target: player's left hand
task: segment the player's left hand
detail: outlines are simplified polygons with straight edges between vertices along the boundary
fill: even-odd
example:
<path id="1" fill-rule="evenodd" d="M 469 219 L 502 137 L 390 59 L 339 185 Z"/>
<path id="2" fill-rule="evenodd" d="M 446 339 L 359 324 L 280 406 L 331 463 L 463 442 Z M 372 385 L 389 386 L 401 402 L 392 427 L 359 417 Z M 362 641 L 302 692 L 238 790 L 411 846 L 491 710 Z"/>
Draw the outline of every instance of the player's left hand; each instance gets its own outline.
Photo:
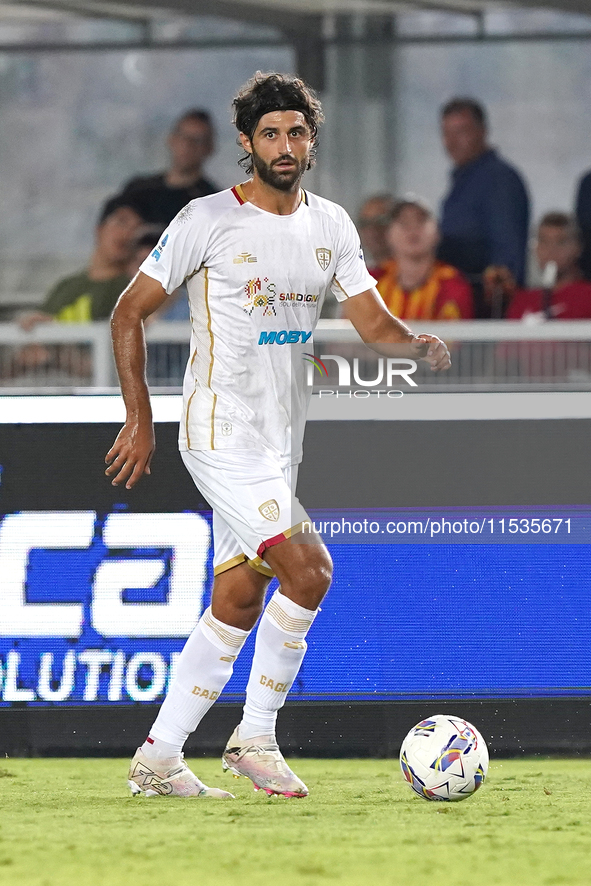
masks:
<path id="1" fill-rule="evenodd" d="M 421 334 L 416 337 L 415 341 L 424 343 L 420 350 L 424 350 L 424 344 L 428 345 L 427 353 L 419 355 L 419 358 L 430 364 L 432 371 L 436 372 L 448 370 L 451 365 L 451 359 L 449 351 L 445 343 L 436 336 L 428 334 Z"/>

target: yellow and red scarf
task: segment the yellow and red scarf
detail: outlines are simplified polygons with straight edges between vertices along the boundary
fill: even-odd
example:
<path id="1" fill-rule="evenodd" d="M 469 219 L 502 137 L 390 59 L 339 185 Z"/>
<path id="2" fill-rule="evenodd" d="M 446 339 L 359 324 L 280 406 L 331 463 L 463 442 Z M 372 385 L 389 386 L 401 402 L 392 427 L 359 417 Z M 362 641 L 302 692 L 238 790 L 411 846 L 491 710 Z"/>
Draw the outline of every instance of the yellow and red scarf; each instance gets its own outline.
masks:
<path id="1" fill-rule="evenodd" d="M 398 265 L 396 261 L 389 261 L 384 266 L 384 272 L 378 281 L 377 288 L 390 312 L 401 319 L 432 320 L 453 320 L 462 318 L 458 304 L 453 300 L 447 300 L 442 304 L 438 304 L 438 299 L 441 293 L 441 284 L 456 277 L 458 273 L 454 267 L 438 262 L 434 264 L 432 272 L 424 284 L 410 292 L 406 292 L 401 286 L 398 279 Z"/>

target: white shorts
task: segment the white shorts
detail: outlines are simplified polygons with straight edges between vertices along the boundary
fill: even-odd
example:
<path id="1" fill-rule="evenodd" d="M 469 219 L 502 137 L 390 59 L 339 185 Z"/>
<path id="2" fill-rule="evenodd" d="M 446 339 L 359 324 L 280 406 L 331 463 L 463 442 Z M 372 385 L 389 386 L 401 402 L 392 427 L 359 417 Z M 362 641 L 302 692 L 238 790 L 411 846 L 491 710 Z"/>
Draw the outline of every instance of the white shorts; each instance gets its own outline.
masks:
<path id="1" fill-rule="evenodd" d="M 196 485 L 211 505 L 213 512 L 214 576 L 246 561 L 251 567 L 268 576 L 274 576 L 273 572 L 262 558 L 266 549 L 285 540 L 300 529 L 302 523 L 310 519 L 294 493 L 298 466 L 283 468 L 268 454 L 250 449 L 246 450 L 181 450 L 181 456 Z"/>

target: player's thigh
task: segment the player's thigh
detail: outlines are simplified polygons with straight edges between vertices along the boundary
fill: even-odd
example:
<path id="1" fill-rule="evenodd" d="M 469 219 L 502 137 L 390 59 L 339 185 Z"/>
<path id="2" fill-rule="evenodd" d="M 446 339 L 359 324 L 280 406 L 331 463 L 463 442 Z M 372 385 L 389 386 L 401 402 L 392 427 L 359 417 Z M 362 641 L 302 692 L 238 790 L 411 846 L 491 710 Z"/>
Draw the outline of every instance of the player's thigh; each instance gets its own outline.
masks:
<path id="1" fill-rule="evenodd" d="M 263 573 L 254 570 L 248 563 L 240 541 L 218 511 L 214 509 L 212 522 L 214 550 L 213 566 L 214 570 L 214 580 L 211 603 L 213 615 L 224 623 L 247 630 L 252 628 L 261 614 L 266 588 L 270 579 Z"/>
<path id="2" fill-rule="evenodd" d="M 304 521 L 310 522 L 307 514 L 294 494 L 289 481 L 290 472 L 280 466 L 271 454 L 252 450 L 231 450 L 227 451 L 190 451 L 181 453 L 184 462 L 198 486 L 210 503 L 215 513 L 221 517 L 239 543 L 240 549 L 254 568 L 270 573 L 264 561 L 264 552 L 298 531 Z M 229 565 L 229 561 L 220 565 Z"/>
<path id="3" fill-rule="evenodd" d="M 212 517 L 212 527 L 214 552 L 213 557 L 213 571 L 215 577 L 233 568 L 247 560 L 240 541 L 231 528 L 218 511 L 214 507 Z"/>

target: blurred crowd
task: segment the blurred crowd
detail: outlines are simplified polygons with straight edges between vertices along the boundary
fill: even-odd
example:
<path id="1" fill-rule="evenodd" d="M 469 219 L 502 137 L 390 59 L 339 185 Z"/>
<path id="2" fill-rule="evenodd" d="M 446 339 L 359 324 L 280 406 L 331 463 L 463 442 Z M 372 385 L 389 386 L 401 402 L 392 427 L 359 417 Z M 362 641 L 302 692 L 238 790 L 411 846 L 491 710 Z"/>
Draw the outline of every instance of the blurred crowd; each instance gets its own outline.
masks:
<path id="1" fill-rule="evenodd" d="M 501 151 L 491 146 L 486 110 L 472 98 L 454 98 L 442 108 L 440 120 L 442 143 L 451 162 L 450 184 L 438 214 L 420 195 L 378 193 L 365 199 L 356 219 L 367 262 L 387 307 L 396 315 L 408 320 L 515 319 L 541 320 L 591 318 L 591 177 L 591 171 L 582 177 L 573 213 L 549 212 L 536 224 L 535 255 L 540 286 L 527 288 L 530 229 L 530 201 L 523 175 L 503 158 Z M 204 165 L 215 149 L 215 134 L 210 114 L 202 109 L 189 109 L 174 124 L 167 138 L 169 161 L 167 169 L 154 174 L 138 176 L 123 184 L 120 193 L 108 200 L 97 216 L 94 248 L 85 266 L 78 273 L 57 282 L 38 309 L 24 313 L 18 320 L 25 331 L 46 321 L 83 322 L 108 318 L 119 295 L 157 244 L 165 227 L 189 200 L 219 191 L 218 186 L 204 176 Z M 58 350 L 30 344 L 15 355 L 15 371 L 48 366 L 60 359 Z M 183 287 L 167 301 L 155 319 L 188 320 L 190 315 Z"/>
<path id="2" fill-rule="evenodd" d="M 438 215 L 421 197 L 411 194 L 398 198 L 388 192 L 371 196 L 361 205 L 358 222 L 362 243 L 382 296 L 392 312 L 405 319 L 527 319 L 528 323 L 552 319 L 591 319 L 591 171 L 581 178 L 576 205 L 572 213 L 557 211 L 546 213 L 536 225 L 534 254 L 540 286 L 527 288 L 530 227 L 530 202 L 524 177 L 490 144 L 486 110 L 471 98 L 454 98 L 441 109 L 441 138 L 452 165 L 449 188 Z"/>

